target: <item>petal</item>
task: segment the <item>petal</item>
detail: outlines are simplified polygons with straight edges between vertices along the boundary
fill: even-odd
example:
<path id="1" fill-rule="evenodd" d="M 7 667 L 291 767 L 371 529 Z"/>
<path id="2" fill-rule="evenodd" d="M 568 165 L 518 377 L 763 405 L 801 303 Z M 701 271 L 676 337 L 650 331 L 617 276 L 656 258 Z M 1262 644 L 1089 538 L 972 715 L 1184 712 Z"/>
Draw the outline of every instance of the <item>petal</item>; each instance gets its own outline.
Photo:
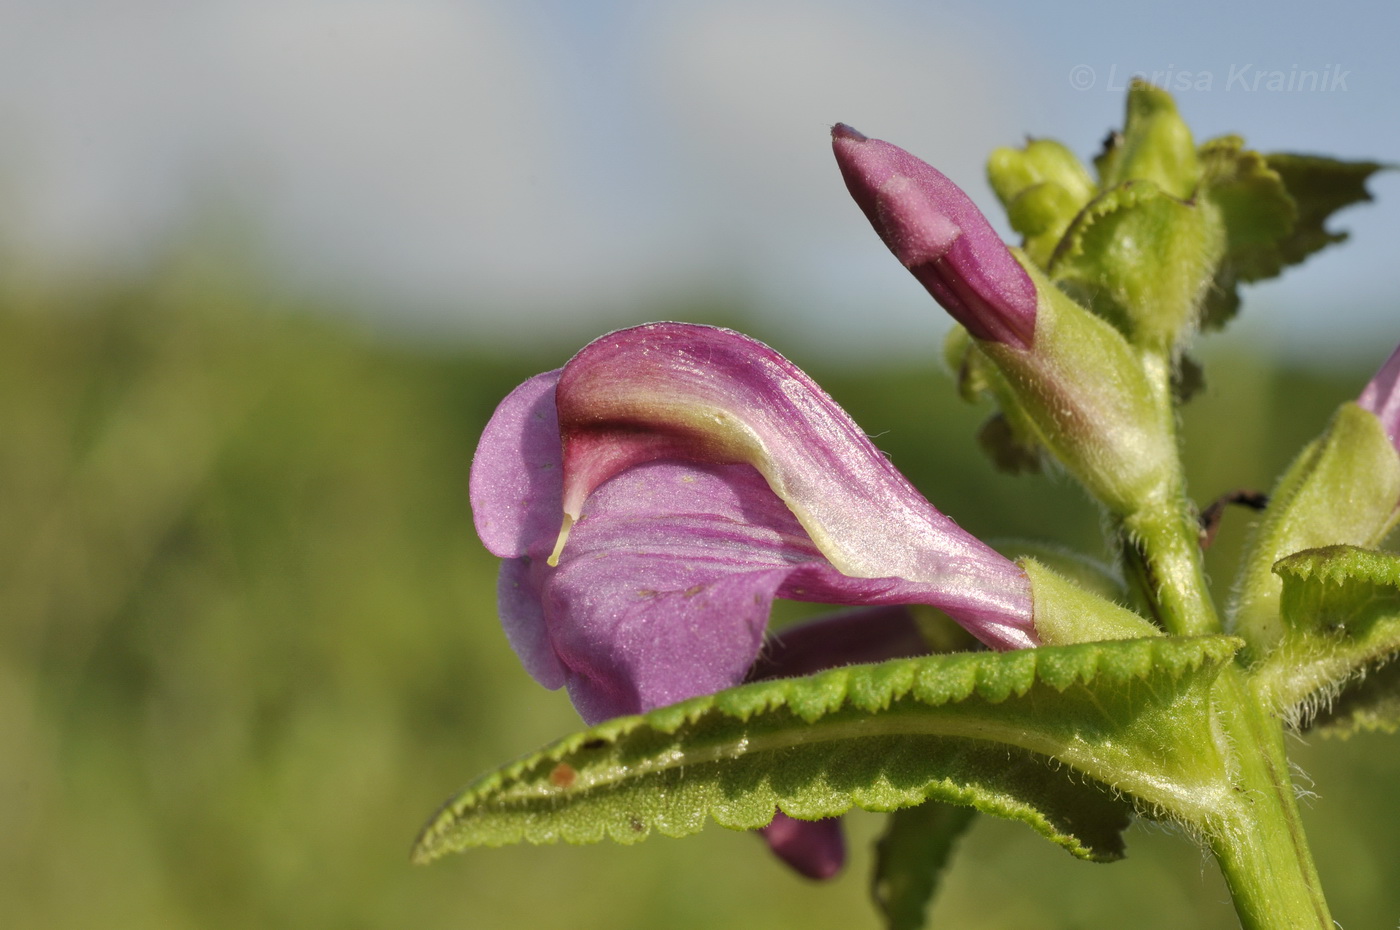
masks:
<path id="1" fill-rule="evenodd" d="M 671 462 L 655 462 L 633 468 L 604 485 L 589 501 L 557 568 L 549 572 L 543 590 L 552 649 L 563 663 L 570 693 L 581 714 L 590 722 L 640 711 L 739 684 L 759 651 L 774 596 L 794 569 L 807 562 L 824 563 L 795 520 L 752 468 L 745 466 L 700 466 Z"/>
<path id="2" fill-rule="evenodd" d="M 930 596 L 921 587 L 895 579 L 850 579 L 824 560 L 793 517 L 751 467 L 659 462 L 636 466 L 604 485 L 591 497 L 557 569 L 544 568 L 543 594 L 551 654 L 559 656 L 574 704 L 589 722 L 644 710 L 740 684 L 757 658 L 774 596 L 837 603 L 906 603 Z M 844 613 L 824 623 L 793 628 L 766 651 L 782 657 L 779 674 L 804 674 L 804 663 L 812 669 L 913 654 L 923 649 L 916 625 L 904 608 Z"/>
<path id="3" fill-rule="evenodd" d="M 840 818 L 832 818 L 815 821 L 801 821 L 777 811 L 772 822 L 758 831 L 776 855 L 801 875 L 816 880 L 827 880 L 839 873 L 845 862 L 845 842 Z"/>
<path id="4" fill-rule="evenodd" d="M 543 565 L 541 560 L 523 557 L 503 560 L 498 578 L 498 609 L 507 640 L 529 674 L 542 686 L 554 690 L 565 684 L 565 672 L 553 647 L 540 594 L 542 580 L 538 574 Z"/>
<path id="5" fill-rule="evenodd" d="M 589 724 L 623 714 L 637 713 L 739 684 L 759 649 L 774 597 L 787 571 L 783 569 L 734 573 L 718 566 L 686 566 L 643 556 L 621 556 L 592 560 L 577 560 L 556 574 L 549 588 L 547 607 L 553 614 L 569 616 L 569 623 L 552 625 L 553 646 L 566 664 L 570 698 Z"/>
<path id="6" fill-rule="evenodd" d="M 551 656 L 557 656 L 576 707 L 589 722 L 645 710 L 741 684 L 758 656 L 773 597 L 833 603 L 898 605 L 946 600 L 940 591 L 898 579 L 851 579 L 828 564 L 752 467 L 699 465 L 666 461 L 636 466 L 606 483 L 591 497 L 557 568 L 541 567 Z M 854 662 L 871 662 L 925 651 L 916 623 L 903 607 L 843 613 L 824 622 L 789 629 L 764 649 L 769 658 L 756 667 L 791 676 Z M 983 624 L 978 633 L 999 649 L 1035 645 L 1021 628 Z"/>
<path id="7" fill-rule="evenodd" d="M 900 605 L 849 611 L 789 627 L 771 636 L 748 674 L 749 680 L 802 676 L 846 665 L 872 663 L 927 654 L 930 650 L 915 618 L 906 606 Z"/>
<path id="8" fill-rule="evenodd" d="M 1358 399 L 1358 404 L 1376 415 L 1394 446 L 1400 452 L 1400 346 L 1395 351 L 1367 385 Z"/>
<path id="9" fill-rule="evenodd" d="M 730 330 L 676 323 L 657 323 L 613 333 L 589 345 L 564 367 L 556 393 L 564 452 L 564 509 L 573 520 L 580 517 L 585 499 L 607 479 L 640 463 L 664 458 L 753 465 L 790 510 L 825 559 L 842 574 L 859 579 L 897 579 L 919 586 L 922 601 L 946 610 L 975 633 L 987 627 L 1007 627 L 1021 646 L 1033 644 L 1028 582 L 1021 570 L 931 506 L 868 440 L 851 418 L 800 369 L 765 345 Z"/>
<path id="10" fill-rule="evenodd" d="M 554 400 L 555 386 L 559 376 L 558 370 L 536 376 L 517 387 L 498 407 L 485 428 L 473 459 L 470 477 L 470 497 L 477 533 L 488 550 L 498 557 L 513 558 L 526 555 L 532 543 L 557 532 L 561 503 L 561 449 Z"/>
<path id="11" fill-rule="evenodd" d="M 832 129 L 833 149 L 848 190 L 888 247 L 950 314 L 978 338 L 1029 349 L 1034 339 L 1037 302 L 1036 286 L 971 199 L 941 172 L 895 145 L 866 137 L 843 123 Z"/>

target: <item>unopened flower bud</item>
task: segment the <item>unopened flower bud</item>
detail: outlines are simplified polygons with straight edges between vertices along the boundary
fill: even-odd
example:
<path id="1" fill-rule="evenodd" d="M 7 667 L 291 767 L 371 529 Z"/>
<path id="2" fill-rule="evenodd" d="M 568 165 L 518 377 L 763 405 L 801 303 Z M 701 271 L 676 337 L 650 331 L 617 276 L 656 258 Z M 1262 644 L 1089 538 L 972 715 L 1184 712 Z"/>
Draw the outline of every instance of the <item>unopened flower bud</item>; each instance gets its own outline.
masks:
<path id="1" fill-rule="evenodd" d="M 832 129 L 834 155 L 850 192 L 886 245 L 949 313 L 979 339 L 1026 348 L 1033 344 L 1035 329 L 1036 299 L 1035 285 L 970 198 L 942 173 L 894 144 L 867 137 L 842 123 Z"/>
<path id="2" fill-rule="evenodd" d="M 1398 348 L 1354 402 L 1341 405 L 1324 434 L 1307 447 L 1283 475 L 1243 560 L 1244 574 L 1232 612 L 1233 625 L 1258 651 L 1268 651 L 1284 634 L 1279 608 L 1282 581 L 1272 570 L 1275 561 L 1302 550 L 1342 544 L 1365 547 L 1375 546 L 1389 534 L 1400 515 L 1400 352 Z"/>

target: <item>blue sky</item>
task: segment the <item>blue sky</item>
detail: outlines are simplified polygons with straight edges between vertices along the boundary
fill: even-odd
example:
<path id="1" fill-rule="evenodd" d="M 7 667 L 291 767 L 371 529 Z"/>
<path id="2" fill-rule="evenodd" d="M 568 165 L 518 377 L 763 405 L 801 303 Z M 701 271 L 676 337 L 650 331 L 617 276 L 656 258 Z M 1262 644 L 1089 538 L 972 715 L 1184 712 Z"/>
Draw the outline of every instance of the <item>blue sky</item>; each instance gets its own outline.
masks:
<path id="1" fill-rule="evenodd" d="M 839 120 L 913 150 L 962 184 L 1001 223 L 980 168 L 987 151 L 1030 134 L 1056 136 L 1087 157 L 1120 118 L 1128 75 L 1141 71 L 1179 88 L 1178 103 L 1200 138 L 1238 130 L 1256 147 L 1400 162 L 1400 68 L 1392 47 L 1400 31 L 1400 4 L 1273 3 L 1266 17 L 1240 4 L 1164 3 L 1127 14 L 1120 4 L 862 2 L 555 0 L 213 0 L 194 5 L 166 0 L 10 0 L 0 8 L 0 243 L 27 275 L 56 278 L 146 260 L 212 208 L 234 213 L 286 290 L 347 299 L 384 326 L 485 343 L 542 339 L 577 345 L 604 328 L 671 314 L 688 294 L 757 304 L 759 331 L 789 351 L 873 357 L 933 352 L 946 325 L 923 291 L 897 267 L 847 199 L 828 151 L 827 126 Z M 1341 215 L 1354 241 L 1273 283 L 1250 290 L 1240 335 L 1295 353 L 1366 352 L 1400 337 L 1393 252 L 1400 229 L 1400 180 L 1385 175 L 1372 183 L 1380 202 Z M 1313 70 L 1327 80 L 1319 90 L 1271 90 L 1270 82 Z"/>

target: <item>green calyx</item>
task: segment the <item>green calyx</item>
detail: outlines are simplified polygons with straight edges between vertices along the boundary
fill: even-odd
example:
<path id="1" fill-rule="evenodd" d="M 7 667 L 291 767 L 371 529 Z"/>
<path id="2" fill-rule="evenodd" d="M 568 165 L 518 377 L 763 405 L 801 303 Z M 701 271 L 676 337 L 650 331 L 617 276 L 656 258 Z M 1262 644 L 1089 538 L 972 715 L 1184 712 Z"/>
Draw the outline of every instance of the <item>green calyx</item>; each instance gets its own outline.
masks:
<path id="1" fill-rule="evenodd" d="M 1030 558 L 1023 558 L 1018 562 L 1030 578 L 1036 631 L 1044 645 L 1068 645 L 1073 643 L 1112 640 L 1135 639 L 1162 635 L 1160 630 L 1147 620 L 1098 594 L 1067 579 Z"/>
<path id="2" fill-rule="evenodd" d="M 1357 729 L 1395 729 L 1400 720 L 1400 681 L 1394 660 L 1400 655 L 1400 555 L 1348 546 L 1331 546 L 1301 551 L 1279 561 L 1273 568 L 1281 583 L 1280 610 L 1283 632 L 1273 651 L 1256 669 L 1256 682 L 1282 716 L 1299 726 L 1319 725 L 1325 731 L 1346 734 Z"/>
<path id="3" fill-rule="evenodd" d="M 1054 286 L 1032 262 L 1022 260 L 1040 295 L 1034 346 L 1028 350 L 979 341 L 974 348 L 994 365 L 994 373 L 981 369 L 978 374 L 998 401 L 1013 435 L 1023 447 L 1035 443 L 1052 453 L 1092 494 L 1117 514 L 1133 513 L 1170 493 L 1175 474 L 1176 448 L 1164 426 L 1163 399 L 1155 389 L 1137 353 L 1116 328 L 1084 308 Z"/>
<path id="4" fill-rule="evenodd" d="M 1113 324 L 1135 345 L 1164 356 L 1173 354 L 1182 337 L 1193 329 L 1200 307 L 1211 286 L 1222 248 L 1217 216 L 1197 204 L 1176 198 L 1149 179 L 1132 179 L 1106 191 L 1083 210 L 1068 229 L 1051 258 L 1049 271 L 1056 283 Z"/>
<path id="5" fill-rule="evenodd" d="M 1374 547 L 1391 531 L 1400 513 L 1400 459 L 1376 416 L 1353 403 L 1341 405 L 1324 434 L 1306 448 L 1281 477 L 1242 561 L 1241 579 L 1232 609 L 1232 630 L 1248 641 L 1251 654 L 1258 659 L 1275 649 L 1287 629 L 1279 605 L 1283 582 L 1273 569 L 1277 561 L 1299 551 L 1335 545 Z"/>

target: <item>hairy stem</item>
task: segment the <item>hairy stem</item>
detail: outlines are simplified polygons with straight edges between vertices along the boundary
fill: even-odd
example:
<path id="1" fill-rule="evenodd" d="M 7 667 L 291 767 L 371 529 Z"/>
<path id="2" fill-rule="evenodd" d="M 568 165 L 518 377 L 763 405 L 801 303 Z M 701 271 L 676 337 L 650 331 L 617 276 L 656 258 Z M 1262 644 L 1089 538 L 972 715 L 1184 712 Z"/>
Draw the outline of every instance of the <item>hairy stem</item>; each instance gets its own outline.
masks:
<path id="1" fill-rule="evenodd" d="M 1210 849 L 1219 863 L 1244 930 L 1283 930 L 1287 928 L 1330 930 L 1333 925 L 1301 823 L 1284 747 L 1281 726 L 1241 666 L 1224 669 L 1214 688 L 1216 735 L 1228 761 L 1223 776 L 1233 800 L 1196 825 L 1203 829 Z M 1176 636 L 1221 633 L 1222 626 L 1205 578 L 1198 520 L 1184 490 L 1184 478 L 1177 467 L 1160 498 L 1119 519 L 1118 535 L 1127 572 L 1140 588 L 1161 626 Z M 1168 408 L 1165 378 L 1158 378 L 1164 408 Z M 1164 416 L 1161 427 L 1175 432 L 1175 420 Z"/>
<path id="2" fill-rule="evenodd" d="M 1238 769 L 1234 778 L 1237 801 L 1232 811 L 1206 825 L 1209 845 L 1221 867 L 1244 930 L 1331 930 L 1334 926 L 1304 833 L 1291 780 L 1279 722 L 1270 716 L 1260 695 L 1249 687 L 1243 671 L 1227 668 L 1217 683 L 1217 693 L 1225 706 L 1218 713 L 1228 738 L 1235 744 Z"/>
<path id="3" fill-rule="evenodd" d="M 1160 506 L 1140 511 L 1123 519 L 1120 525 L 1120 544 L 1127 572 L 1142 590 L 1158 621 L 1168 632 L 1179 635 L 1198 635 L 1222 632 L 1221 624 L 1206 584 L 1198 524 L 1184 495 L 1178 492 Z"/>
<path id="4" fill-rule="evenodd" d="M 1185 480 L 1179 460 L 1163 464 L 1163 481 L 1157 496 L 1141 502 L 1135 512 L 1119 515 L 1118 540 L 1128 578 L 1137 584 L 1160 624 L 1169 632 L 1178 635 L 1197 635 L 1221 632 L 1222 627 L 1206 583 L 1198 520 L 1185 492 Z M 1171 439 L 1170 446 L 1175 448 L 1177 431 L 1176 414 L 1172 393 L 1170 357 L 1148 351 L 1140 357 L 1155 397 L 1153 406 L 1157 413 L 1157 429 Z"/>

